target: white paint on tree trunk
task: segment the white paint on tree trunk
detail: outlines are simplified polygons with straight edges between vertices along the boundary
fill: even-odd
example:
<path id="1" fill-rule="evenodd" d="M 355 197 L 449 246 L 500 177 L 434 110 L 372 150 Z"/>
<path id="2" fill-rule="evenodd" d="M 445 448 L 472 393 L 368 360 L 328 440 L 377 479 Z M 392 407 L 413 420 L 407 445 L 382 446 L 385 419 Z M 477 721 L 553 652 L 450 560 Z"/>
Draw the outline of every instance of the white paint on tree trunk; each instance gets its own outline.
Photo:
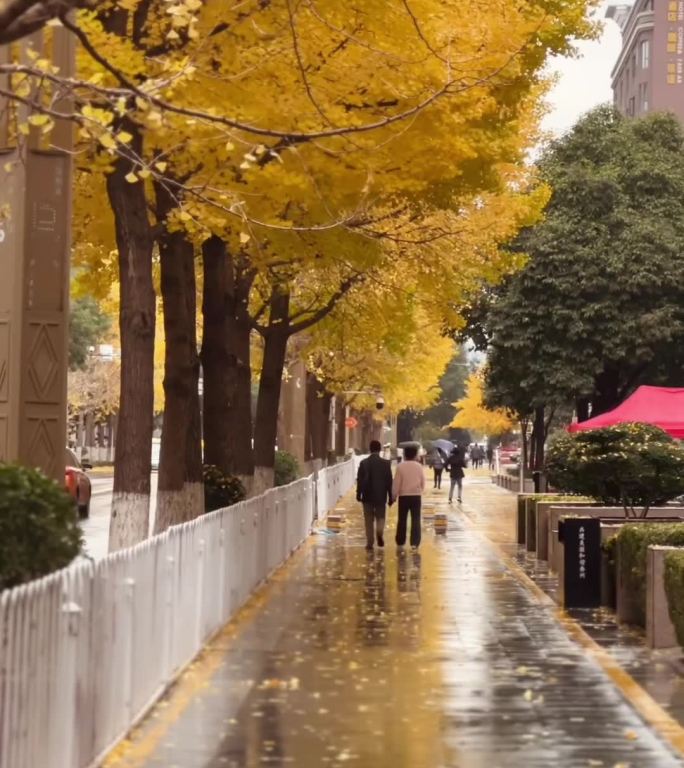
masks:
<path id="1" fill-rule="evenodd" d="M 274 487 L 274 467 L 261 467 L 257 466 L 255 469 L 252 490 L 252 496 L 256 496 L 261 494 Z"/>
<path id="2" fill-rule="evenodd" d="M 157 503 L 154 530 L 155 534 L 161 533 L 169 527 L 194 519 L 204 513 L 204 488 L 202 483 L 185 483 L 181 490 L 165 491 L 159 490 L 157 494 Z"/>
<path id="3" fill-rule="evenodd" d="M 112 511 L 110 523 L 109 544 L 109 552 L 133 546 L 149 537 L 149 516 L 150 498 L 149 494 L 121 493 L 114 492 L 112 502 Z"/>
<path id="4" fill-rule="evenodd" d="M 190 483 L 186 482 L 184 486 L 184 494 L 187 500 L 187 511 L 186 520 L 191 520 L 205 513 L 204 490 L 204 483 Z"/>
<path id="5" fill-rule="evenodd" d="M 246 498 L 251 499 L 254 494 L 253 490 L 254 482 L 254 475 L 236 475 L 241 482 L 245 490 Z"/>

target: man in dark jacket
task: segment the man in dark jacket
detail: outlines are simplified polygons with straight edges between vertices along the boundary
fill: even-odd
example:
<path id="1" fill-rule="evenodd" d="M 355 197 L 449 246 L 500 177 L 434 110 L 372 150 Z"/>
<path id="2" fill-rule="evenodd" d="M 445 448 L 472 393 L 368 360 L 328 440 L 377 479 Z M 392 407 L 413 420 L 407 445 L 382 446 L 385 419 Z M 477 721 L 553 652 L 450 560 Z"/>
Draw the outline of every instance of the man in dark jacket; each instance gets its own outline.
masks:
<path id="1" fill-rule="evenodd" d="M 452 504 L 454 490 L 457 486 L 458 490 L 457 502 L 462 503 L 462 489 L 463 479 L 465 475 L 464 471 L 466 463 L 462 449 L 455 447 L 447 460 L 445 467 L 449 472 L 451 481 L 448 501 Z"/>
<path id="2" fill-rule="evenodd" d="M 380 458 L 381 445 L 379 441 L 375 440 L 370 443 L 370 456 L 360 462 L 358 471 L 356 499 L 363 503 L 364 517 L 367 543 L 365 548 L 372 551 L 374 544 L 374 531 L 377 538 L 378 547 L 384 547 L 384 532 L 386 505 L 393 503 L 392 494 L 392 484 L 393 480 L 390 461 Z"/>

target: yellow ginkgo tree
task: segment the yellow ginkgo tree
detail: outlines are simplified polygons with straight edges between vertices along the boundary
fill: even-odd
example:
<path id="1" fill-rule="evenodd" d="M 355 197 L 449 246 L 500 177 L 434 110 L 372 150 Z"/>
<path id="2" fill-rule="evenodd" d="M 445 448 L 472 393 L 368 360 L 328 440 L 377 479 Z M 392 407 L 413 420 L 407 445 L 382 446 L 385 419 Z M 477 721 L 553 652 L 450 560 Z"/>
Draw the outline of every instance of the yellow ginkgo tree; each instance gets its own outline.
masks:
<path id="1" fill-rule="evenodd" d="M 492 437 L 500 436 L 516 428 L 516 421 L 510 413 L 502 409 L 488 409 L 484 403 L 483 396 L 483 378 L 481 370 L 470 374 L 466 382 L 466 395 L 453 404 L 457 412 L 450 426 L 454 428 L 459 428 L 476 431 L 484 435 Z"/>
<path id="2" fill-rule="evenodd" d="M 487 279 L 502 272 L 482 240 L 475 251 L 450 247 L 478 212 L 508 198 L 511 189 L 540 200 L 523 162 L 536 135 L 546 56 L 568 51 L 571 38 L 588 34 L 587 0 L 572 0 L 551 6 L 544 0 L 478 2 L 447 0 L 353 0 L 342 5 L 336 0 L 247 2 L 228 7 L 218 0 L 104 0 L 93 9 L 61 20 L 82 46 L 77 81 L 69 85 L 73 115 L 89 153 L 79 155 L 93 185 L 100 184 L 111 211 L 121 297 L 122 383 L 120 447 L 117 457 L 111 543 L 114 548 L 140 540 L 147 533 L 155 312 L 154 262 L 158 255 L 165 330 L 166 441 L 175 434 L 181 442 L 162 450 L 159 497 L 174 504 L 199 453 L 199 440 L 190 425 L 196 417 L 197 346 L 195 342 L 196 258 L 208 243 L 223 243 L 227 296 L 238 265 L 247 282 L 245 296 L 225 306 L 249 306 L 252 317 L 267 317 L 274 367 L 268 366 L 271 402 L 279 384 L 284 335 L 277 326 L 292 323 L 283 306 L 314 320 L 350 279 L 399 262 L 410 264 L 424 286 L 441 281 L 458 287 L 459 275 L 467 284 L 480 273 Z M 42 71 L 37 60 L 22 73 L 46 89 L 33 105 L 50 117 L 58 106 L 48 91 L 59 87 L 59 73 Z M 219 380 L 213 397 L 236 403 L 234 382 Z M 460 290 L 434 311 L 457 316 Z M 272 461 L 273 447 L 266 433 L 258 464 Z M 235 317 L 214 318 L 216 327 L 235 331 Z M 316 286 L 317 303 L 305 303 L 303 284 Z M 229 343 L 218 350 L 219 357 L 232 361 L 235 351 Z"/>

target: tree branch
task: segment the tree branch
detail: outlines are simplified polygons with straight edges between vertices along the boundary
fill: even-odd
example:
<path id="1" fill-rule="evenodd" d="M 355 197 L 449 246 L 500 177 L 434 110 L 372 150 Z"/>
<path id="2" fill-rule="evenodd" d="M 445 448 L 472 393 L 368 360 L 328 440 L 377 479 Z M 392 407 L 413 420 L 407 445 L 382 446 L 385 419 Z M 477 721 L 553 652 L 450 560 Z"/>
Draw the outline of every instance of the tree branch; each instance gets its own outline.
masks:
<path id="1" fill-rule="evenodd" d="M 325 304 L 308 318 L 289 325 L 290 335 L 294 335 L 308 329 L 319 322 L 330 314 L 340 300 L 358 283 L 367 277 L 367 273 L 358 272 L 350 276 L 343 281 L 335 292 Z"/>
<path id="2" fill-rule="evenodd" d="M 85 7 L 94 4 L 86 0 L 6 0 L 0 6 L 0 44 L 9 44 L 29 35 L 38 30 L 51 20 L 67 13 L 76 8 Z"/>

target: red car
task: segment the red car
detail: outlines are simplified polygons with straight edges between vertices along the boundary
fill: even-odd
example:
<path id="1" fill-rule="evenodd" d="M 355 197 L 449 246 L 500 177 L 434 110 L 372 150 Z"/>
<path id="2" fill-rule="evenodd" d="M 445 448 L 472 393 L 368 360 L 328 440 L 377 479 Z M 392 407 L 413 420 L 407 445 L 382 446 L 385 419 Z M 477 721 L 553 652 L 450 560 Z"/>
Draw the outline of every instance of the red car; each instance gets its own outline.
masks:
<path id="1" fill-rule="evenodd" d="M 75 501 L 80 519 L 88 519 L 90 511 L 91 489 L 91 482 L 85 471 L 93 466 L 85 462 L 81 463 L 73 451 L 67 448 L 65 451 L 65 486 L 67 491 Z"/>

